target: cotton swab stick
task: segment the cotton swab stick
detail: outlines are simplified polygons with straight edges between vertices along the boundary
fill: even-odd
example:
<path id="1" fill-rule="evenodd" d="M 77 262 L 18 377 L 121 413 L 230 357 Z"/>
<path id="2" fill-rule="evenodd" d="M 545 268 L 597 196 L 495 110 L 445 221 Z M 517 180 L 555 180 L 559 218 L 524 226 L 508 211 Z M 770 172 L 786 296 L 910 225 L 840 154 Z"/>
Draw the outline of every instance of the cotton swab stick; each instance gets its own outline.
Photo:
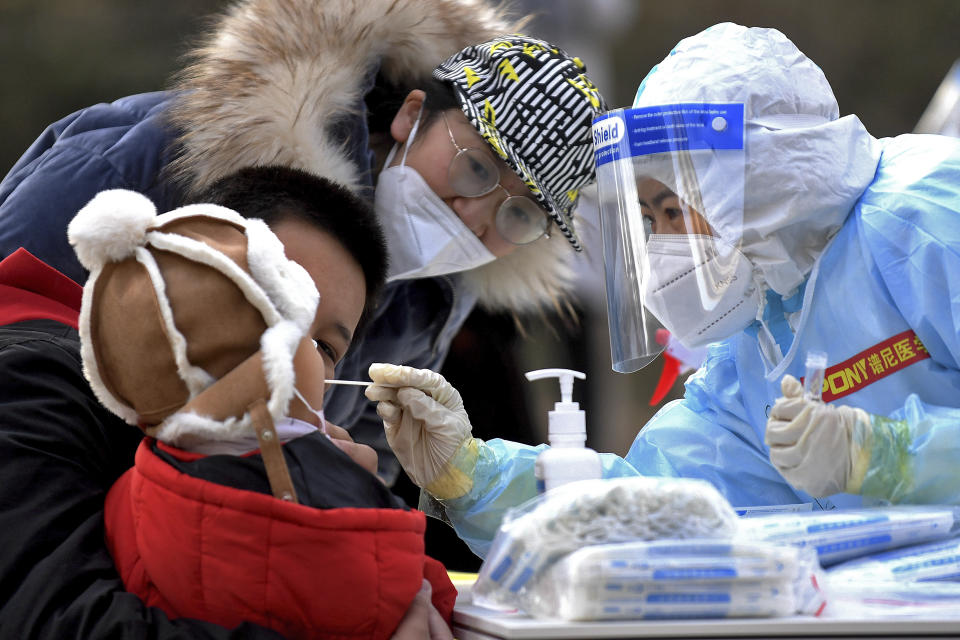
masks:
<path id="1" fill-rule="evenodd" d="M 356 386 L 369 386 L 375 384 L 373 381 L 354 381 L 350 380 L 328 379 L 323 381 L 327 384 L 349 385 Z M 379 386 L 394 388 L 399 388 L 404 385 L 392 384 L 382 384 Z"/>

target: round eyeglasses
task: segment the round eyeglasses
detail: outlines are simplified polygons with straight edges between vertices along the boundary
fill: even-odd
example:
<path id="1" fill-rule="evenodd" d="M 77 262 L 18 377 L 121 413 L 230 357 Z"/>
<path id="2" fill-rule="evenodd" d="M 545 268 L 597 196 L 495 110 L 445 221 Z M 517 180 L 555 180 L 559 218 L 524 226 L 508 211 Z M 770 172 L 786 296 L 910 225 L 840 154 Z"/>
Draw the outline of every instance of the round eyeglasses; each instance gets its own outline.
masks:
<path id="1" fill-rule="evenodd" d="M 448 179 L 451 186 L 458 195 L 465 197 L 480 197 L 486 195 L 499 188 L 507 195 L 506 199 L 500 204 L 495 217 L 496 229 L 503 238 L 514 244 L 520 245 L 529 244 L 544 235 L 549 224 L 549 219 L 545 211 L 532 199 L 526 196 L 511 195 L 500 183 L 500 170 L 490 154 L 478 148 L 463 148 L 458 145 L 447 120 L 445 113 L 441 113 L 450 138 L 457 151 L 448 168 Z"/>

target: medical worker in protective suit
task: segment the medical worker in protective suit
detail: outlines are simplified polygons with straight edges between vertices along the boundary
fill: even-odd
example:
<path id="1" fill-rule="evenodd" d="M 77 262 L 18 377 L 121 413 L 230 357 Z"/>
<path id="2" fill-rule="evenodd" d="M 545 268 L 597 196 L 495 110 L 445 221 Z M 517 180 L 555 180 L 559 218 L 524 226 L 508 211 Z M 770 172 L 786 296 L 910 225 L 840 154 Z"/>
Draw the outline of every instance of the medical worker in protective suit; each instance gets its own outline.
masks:
<path id="1" fill-rule="evenodd" d="M 656 330 L 665 327 L 688 348 L 711 344 L 706 362 L 686 383 L 685 397 L 666 406 L 641 430 L 624 461 L 608 455 L 604 475 L 640 474 L 704 478 L 716 485 L 734 506 L 807 505 L 825 509 L 879 503 L 960 503 L 960 297 L 960 141 L 946 137 L 908 135 L 875 140 L 855 115 L 843 116 L 822 71 L 777 30 L 719 24 L 683 41 L 641 82 L 633 109 L 614 111 L 594 122 L 614 369 L 635 371 L 657 355 Z M 538 450 L 503 441 L 480 442 L 470 437 L 469 421 L 454 390 L 427 373 L 374 365 L 370 373 L 376 382 L 404 382 L 432 393 L 432 400 L 416 389 L 370 388 L 399 459 L 477 552 L 483 554 L 505 508 L 533 495 L 531 466 Z M 828 354 L 820 400 L 803 390 L 806 355 L 815 350 Z M 442 455 L 426 455 L 423 443 L 412 447 L 413 436 L 441 446 Z"/>

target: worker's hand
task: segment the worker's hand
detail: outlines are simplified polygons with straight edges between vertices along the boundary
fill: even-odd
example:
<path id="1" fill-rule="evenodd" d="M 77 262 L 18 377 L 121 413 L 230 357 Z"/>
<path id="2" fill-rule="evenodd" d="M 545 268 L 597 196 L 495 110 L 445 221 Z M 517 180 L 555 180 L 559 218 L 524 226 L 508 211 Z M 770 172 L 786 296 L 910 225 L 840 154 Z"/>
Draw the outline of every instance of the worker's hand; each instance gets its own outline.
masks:
<path id="1" fill-rule="evenodd" d="M 372 474 L 377 475 L 378 469 L 378 456 L 375 450 L 371 447 L 367 445 L 355 442 L 346 430 L 338 426 L 326 421 L 327 434 L 334 445 L 349 456 L 352 460 Z"/>
<path id="2" fill-rule="evenodd" d="M 767 421 L 765 441 L 770 448 L 770 460 L 791 485 L 817 498 L 843 492 L 858 494 L 869 462 L 871 426 L 870 416 L 863 410 L 846 406 L 835 406 L 804 397 L 803 387 L 796 378 L 787 374 L 781 382 L 782 397 L 775 402 Z"/>
<path id="3" fill-rule="evenodd" d="M 472 440 L 471 426 L 459 393 L 439 374 L 429 370 L 389 364 L 375 363 L 369 367 L 369 375 L 375 384 L 368 387 L 365 392 L 368 399 L 378 402 L 377 411 L 384 423 L 387 441 L 406 472 L 414 483 L 441 499 L 460 497 L 473 485 L 469 479 L 472 469 L 464 469 L 457 465 L 463 458 L 461 449 Z"/>
<path id="4" fill-rule="evenodd" d="M 393 634 L 390 640 L 453 640 L 452 633 L 441 615 L 432 604 L 432 588 L 429 581 L 424 580 L 421 588 L 414 600 Z"/>

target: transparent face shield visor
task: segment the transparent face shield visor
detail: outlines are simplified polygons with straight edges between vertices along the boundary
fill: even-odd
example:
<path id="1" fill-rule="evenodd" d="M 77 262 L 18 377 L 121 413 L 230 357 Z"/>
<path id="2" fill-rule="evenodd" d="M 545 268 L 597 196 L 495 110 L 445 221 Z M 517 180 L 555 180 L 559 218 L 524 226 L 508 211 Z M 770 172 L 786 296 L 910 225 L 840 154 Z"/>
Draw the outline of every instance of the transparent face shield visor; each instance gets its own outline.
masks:
<path id="1" fill-rule="evenodd" d="M 657 329 L 665 328 L 686 347 L 694 348 L 725 338 L 741 330 L 753 296 L 752 267 L 740 251 L 743 234 L 743 203 L 745 162 L 743 104 L 687 103 L 610 111 L 594 120 L 593 129 L 613 370 L 624 373 L 634 372 L 647 365 L 665 348 L 657 338 Z"/>

